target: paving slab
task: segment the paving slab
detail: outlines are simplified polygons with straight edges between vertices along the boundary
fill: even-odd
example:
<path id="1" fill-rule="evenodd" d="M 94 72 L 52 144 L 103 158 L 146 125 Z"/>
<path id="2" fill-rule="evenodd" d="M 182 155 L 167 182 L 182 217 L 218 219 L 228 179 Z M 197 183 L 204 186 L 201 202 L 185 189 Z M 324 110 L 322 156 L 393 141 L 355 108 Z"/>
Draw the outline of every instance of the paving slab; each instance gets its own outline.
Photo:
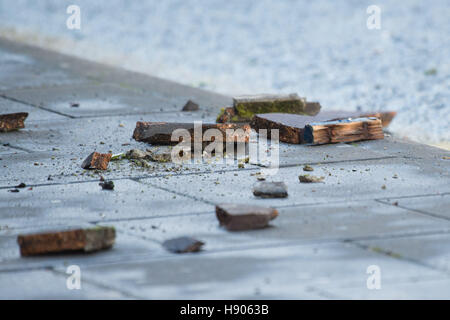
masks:
<path id="1" fill-rule="evenodd" d="M 25 122 L 25 128 L 29 127 L 29 124 L 37 121 L 48 120 L 53 120 L 64 119 L 64 116 L 28 105 L 7 99 L 0 97 L 0 113 L 2 114 L 22 112 L 26 112 L 29 114 Z M 5 133 L 0 133 L 0 139 L 4 138 Z"/>
<path id="2" fill-rule="evenodd" d="M 120 231 L 116 232 L 116 240 L 114 245 L 111 249 L 88 253 L 77 252 L 21 257 L 19 246 L 17 243 L 17 236 L 21 234 L 38 233 L 59 230 L 64 230 L 80 228 L 91 228 L 95 225 L 83 223 L 67 222 L 59 225 L 35 226 L 16 230 L 14 229 L 0 229 L 0 273 L 8 271 L 12 272 L 14 271 L 29 270 L 47 268 L 59 268 L 63 271 L 69 265 L 75 264 L 83 268 L 89 265 L 99 265 L 116 264 L 125 261 L 136 261 L 167 257 L 170 255 L 157 243 L 140 238 Z M 110 227 L 115 224 L 109 224 Z"/>
<path id="3" fill-rule="evenodd" d="M 67 222 L 89 222 L 156 217 L 162 217 L 187 213 L 203 212 L 213 210 L 213 206 L 193 199 L 165 191 L 148 185 L 125 179 L 116 181 L 114 190 L 103 190 L 98 182 L 76 183 L 61 185 L 52 185 L 33 187 L 31 191 L 27 188 L 19 189 L 21 191 L 13 194 L 6 189 L 0 190 L 0 225 L 6 225 L 10 228 L 33 225 L 63 224 Z"/>
<path id="4" fill-rule="evenodd" d="M 21 88 L 42 87 L 46 87 L 58 85 L 69 85 L 74 84 L 89 83 L 89 79 L 73 73 L 62 67 L 54 63 L 44 63 L 39 59 L 35 59 L 32 55 L 28 55 L 23 53 L 5 49 L 0 43 L 0 90 L 4 90 Z"/>
<path id="5" fill-rule="evenodd" d="M 119 291 L 104 287 L 100 287 L 88 282 L 82 281 L 80 290 L 69 290 L 66 285 L 67 279 L 71 274 L 66 275 L 47 270 L 37 270 L 33 271 L 13 272 L 0 272 L 0 282 L 2 286 L 0 289 L 0 300 L 43 300 L 47 299 L 55 300 L 101 299 L 130 299 L 130 297 L 124 294 Z"/>
<path id="6" fill-rule="evenodd" d="M 396 197 L 426 194 L 440 194 L 449 192 L 448 175 L 433 167 L 422 168 L 415 160 L 394 158 L 386 160 L 366 160 L 354 162 L 345 162 L 314 165 L 314 172 L 304 172 L 301 167 L 280 168 L 275 175 L 267 176 L 267 181 L 284 181 L 288 190 L 288 197 L 281 199 L 261 199 L 254 196 L 252 192 L 252 186 L 257 181 L 254 170 L 237 172 L 225 172 L 183 176 L 173 176 L 168 179 L 158 177 L 140 180 L 150 184 L 183 194 L 187 194 L 216 204 L 226 202 L 239 202 L 257 205 L 282 206 L 301 204 L 308 204 Z M 325 177 L 324 183 L 299 183 L 298 175 L 306 173 Z"/>
<path id="7" fill-rule="evenodd" d="M 432 234 L 420 235 L 388 239 L 368 240 L 364 241 L 362 240 L 357 242 L 362 245 L 372 249 L 388 253 L 396 256 L 415 261 L 421 264 L 430 266 L 437 269 L 442 270 L 450 274 L 450 233 Z"/>
<path id="8" fill-rule="evenodd" d="M 227 252 L 186 254 L 177 256 L 171 259 L 163 259 L 145 262 L 89 267 L 82 269 L 87 280 L 94 279 L 97 283 L 110 285 L 114 288 L 126 289 L 140 296 L 151 299 L 240 299 L 244 298 L 299 299 L 322 297 L 323 298 L 340 298 L 340 296 L 323 294 L 330 286 L 337 287 L 359 286 L 366 289 L 367 276 L 366 271 L 369 265 L 378 265 L 384 271 L 383 278 L 385 282 L 407 283 L 416 280 L 442 279 L 446 277 L 439 272 L 427 268 L 344 244 L 318 244 L 299 246 L 265 248 Z"/>
<path id="9" fill-rule="evenodd" d="M 399 198 L 390 198 L 382 201 L 390 204 L 409 209 L 416 210 L 421 212 L 428 213 L 432 215 L 450 219 L 450 194 L 443 194 L 439 195 L 431 196 L 426 196 Z"/>
<path id="10" fill-rule="evenodd" d="M 113 222 L 116 228 L 124 232 L 130 232 L 143 238 L 161 243 L 169 238 L 184 236 L 189 236 L 205 242 L 204 251 L 237 250 L 250 247 L 260 247 L 303 242 L 344 241 L 362 238 L 379 238 L 390 237 L 407 234 L 414 234 L 426 232 L 450 232 L 450 222 L 381 203 L 374 201 L 363 201 L 359 202 L 300 206 L 284 208 L 278 208 L 279 216 L 271 221 L 268 228 L 255 230 L 231 232 L 220 226 L 213 209 L 207 213 L 134 220 L 125 220 Z M 108 224 L 100 222 L 101 226 Z"/>

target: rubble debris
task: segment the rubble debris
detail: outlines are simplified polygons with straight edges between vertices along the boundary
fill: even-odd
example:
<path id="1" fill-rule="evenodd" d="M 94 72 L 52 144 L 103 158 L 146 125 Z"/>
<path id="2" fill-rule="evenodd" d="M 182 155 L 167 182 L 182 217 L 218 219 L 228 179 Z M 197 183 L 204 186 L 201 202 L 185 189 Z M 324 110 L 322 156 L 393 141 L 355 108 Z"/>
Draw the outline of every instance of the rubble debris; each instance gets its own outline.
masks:
<path id="1" fill-rule="evenodd" d="M 233 107 L 222 108 L 216 120 L 217 123 L 230 123 L 247 122 L 251 120 L 255 114 L 279 112 L 290 114 L 316 115 L 320 111 L 321 107 L 318 102 L 307 102 L 305 98 L 300 98 L 297 94 L 293 93 L 288 95 L 269 95 L 265 94 L 259 95 L 246 95 L 233 98 Z"/>
<path id="2" fill-rule="evenodd" d="M 284 198 L 288 196 L 287 189 L 287 188 L 284 182 L 274 182 L 262 181 L 258 181 L 254 186 L 253 190 L 253 194 L 258 197 L 265 198 Z"/>
<path id="3" fill-rule="evenodd" d="M 105 182 L 100 182 L 99 184 L 102 188 L 104 190 L 114 190 L 114 182 L 112 181 L 103 181 Z"/>
<path id="4" fill-rule="evenodd" d="M 125 154 L 125 158 L 130 159 L 134 159 L 138 160 L 147 159 L 149 158 L 149 153 L 146 151 L 145 151 L 138 149 L 131 149 Z"/>
<path id="5" fill-rule="evenodd" d="M 188 100 L 187 102 L 182 109 L 182 111 L 198 111 L 199 109 L 199 105 L 191 100 Z"/>
<path id="6" fill-rule="evenodd" d="M 28 117 L 28 113 L 24 112 L 19 112 L 21 113 L 16 113 L 6 114 L 0 115 L 0 132 L 8 132 L 24 128 L 25 126 L 24 122 L 27 117 Z"/>
<path id="7" fill-rule="evenodd" d="M 25 188 L 26 186 L 26 184 L 22 182 L 23 183 L 18 184 L 20 185 L 15 186 L 15 188 Z"/>
<path id="8" fill-rule="evenodd" d="M 278 216 L 278 211 L 274 208 L 241 204 L 221 204 L 216 206 L 216 215 L 220 225 L 231 231 L 238 231 L 264 228 L 268 226 L 269 222 Z"/>
<path id="9" fill-rule="evenodd" d="M 303 175 L 299 175 L 299 178 L 300 182 L 305 183 L 316 183 L 321 182 L 325 179 L 324 178 L 323 176 L 320 177 L 307 174 Z"/>
<path id="10" fill-rule="evenodd" d="M 70 251 L 79 251 L 90 252 L 105 249 L 112 247 L 115 241 L 115 229 L 112 227 L 105 227 L 104 226 L 86 229 L 75 229 L 66 231 L 52 232 L 24 235 L 19 235 L 17 239 L 20 248 L 21 256 L 28 256 L 53 253 L 58 253 Z"/>
<path id="11" fill-rule="evenodd" d="M 81 105 L 77 102 L 73 102 L 69 104 L 71 105 L 69 106 L 74 107 L 78 107 Z"/>
<path id="12" fill-rule="evenodd" d="M 11 189 L 7 191 L 9 192 L 16 193 L 20 192 L 20 190 L 16 188 L 15 189 Z"/>
<path id="13" fill-rule="evenodd" d="M 268 138 L 270 138 L 270 129 L 279 129 L 279 140 L 287 143 L 298 144 L 304 143 L 303 139 L 304 129 L 306 125 L 316 122 L 329 121 L 352 118 L 371 117 L 381 118 L 383 127 L 387 127 L 390 123 L 397 112 L 382 112 L 368 113 L 358 112 L 336 111 L 324 111 L 315 116 L 309 116 L 281 113 L 272 113 L 255 115 L 250 123 L 250 126 L 257 131 L 261 129 L 268 129 L 267 134 Z"/>
<path id="14" fill-rule="evenodd" d="M 178 129 L 184 129 L 188 131 L 190 135 L 191 143 L 194 143 L 194 123 L 178 123 L 156 122 L 139 122 L 136 123 L 136 127 L 133 134 L 133 138 L 137 141 L 145 142 L 158 145 L 173 145 L 182 141 L 182 137 L 177 141 L 172 141 L 172 133 Z M 209 129 L 217 129 L 222 133 L 224 142 L 248 142 L 251 130 L 249 125 L 245 124 L 244 125 L 230 124 L 202 124 L 202 138 L 205 131 Z M 233 129 L 231 130 L 242 129 L 244 134 L 238 134 L 239 130 L 234 135 L 229 132 L 227 134 L 227 129 Z M 203 141 L 214 141 L 214 136 L 209 139 L 211 140 L 203 139 Z"/>
<path id="15" fill-rule="evenodd" d="M 112 155 L 111 153 L 105 154 L 100 153 L 96 152 L 93 152 L 84 160 L 81 166 L 84 169 L 91 169 L 106 170 L 111 159 Z"/>
<path id="16" fill-rule="evenodd" d="M 309 166 L 310 165 L 306 165 L 303 167 L 303 171 L 314 171 L 313 167 Z"/>
<path id="17" fill-rule="evenodd" d="M 163 245 L 168 251 L 176 253 L 182 253 L 197 252 L 201 250 L 201 248 L 204 244 L 205 243 L 194 238 L 183 236 L 185 237 L 180 237 L 164 241 Z"/>
<path id="18" fill-rule="evenodd" d="M 354 119 L 350 119 L 310 123 L 305 128 L 303 136 L 304 142 L 315 145 L 332 143 L 347 142 L 366 140 L 375 140 L 384 138 L 384 133 L 383 135 L 381 120 L 377 118 L 358 118 Z"/>

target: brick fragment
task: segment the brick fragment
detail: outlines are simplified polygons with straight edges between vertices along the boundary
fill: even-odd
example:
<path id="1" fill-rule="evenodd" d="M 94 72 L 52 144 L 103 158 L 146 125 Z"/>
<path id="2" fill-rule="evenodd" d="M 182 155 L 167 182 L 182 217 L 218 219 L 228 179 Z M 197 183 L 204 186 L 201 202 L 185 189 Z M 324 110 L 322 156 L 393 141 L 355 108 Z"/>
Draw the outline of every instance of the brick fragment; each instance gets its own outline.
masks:
<path id="1" fill-rule="evenodd" d="M 253 194 L 258 197 L 265 198 L 284 198 L 288 196 L 287 188 L 284 182 L 276 182 L 260 181 L 256 183 L 255 184 L 253 190 Z"/>
<path id="2" fill-rule="evenodd" d="M 95 227 L 97 228 L 83 229 L 79 229 L 57 232 L 42 233 L 26 235 L 19 235 L 17 239 L 20 248 L 21 256 L 27 256 L 74 251 L 92 252 L 112 247 L 115 241 L 115 229 L 112 227 Z"/>
<path id="3" fill-rule="evenodd" d="M 199 105 L 196 103 L 190 100 L 189 99 L 182 109 L 182 111 L 198 111 L 199 109 Z"/>
<path id="4" fill-rule="evenodd" d="M 81 166 L 84 169 L 91 169 L 106 170 L 111 159 L 112 155 L 113 154 L 107 153 L 109 154 L 104 154 L 96 152 L 93 152 L 84 160 Z"/>
<path id="5" fill-rule="evenodd" d="M 231 231 L 237 231 L 264 228 L 268 226 L 269 222 L 278 216 L 278 211 L 272 208 L 242 204 L 221 204 L 216 206 L 216 215 L 219 221 L 220 225 Z"/>
<path id="6" fill-rule="evenodd" d="M 19 112 L 21 113 L 16 113 L 6 114 L 0 115 L 0 132 L 7 132 L 17 130 L 25 127 L 24 122 L 27 117 L 28 117 L 28 113 L 24 112 Z"/>

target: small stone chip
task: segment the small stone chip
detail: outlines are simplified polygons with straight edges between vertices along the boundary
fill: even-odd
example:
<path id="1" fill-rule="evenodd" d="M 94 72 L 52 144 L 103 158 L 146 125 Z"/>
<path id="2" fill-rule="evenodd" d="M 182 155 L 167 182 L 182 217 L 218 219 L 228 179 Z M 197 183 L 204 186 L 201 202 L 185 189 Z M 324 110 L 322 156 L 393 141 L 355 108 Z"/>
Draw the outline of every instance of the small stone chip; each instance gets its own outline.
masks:
<path id="1" fill-rule="evenodd" d="M 79 251 L 90 252 L 105 249 L 112 247 L 115 241 L 115 229 L 112 227 L 95 227 L 97 228 L 83 229 L 77 229 L 65 231 L 34 234 L 26 235 L 19 235 L 17 239 L 22 256 L 26 256 L 73 251 Z"/>
<path id="2" fill-rule="evenodd" d="M 216 215 L 220 225 L 231 231 L 238 231 L 264 228 L 268 226 L 269 222 L 278 216 L 278 211 L 275 209 L 267 207 L 239 204 L 221 204 L 216 206 Z"/>
<path id="3" fill-rule="evenodd" d="M 164 241 L 163 243 L 163 247 L 165 247 L 168 251 L 176 253 L 182 253 L 197 252 L 201 250 L 201 248 L 204 244 L 205 243 L 194 238 L 183 236 L 185 237 L 180 237 Z"/>
<path id="4" fill-rule="evenodd" d="M 324 178 L 323 176 L 320 177 L 307 174 L 303 175 L 299 175 L 299 179 L 301 183 L 316 183 L 321 182 L 325 179 Z"/>
<path id="5" fill-rule="evenodd" d="M 106 154 L 102 154 L 97 152 L 93 152 L 84 160 L 81 166 L 84 169 L 91 169 L 106 170 L 111 159 L 112 155 L 111 153 Z"/>
<path id="6" fill-rule="evenodd" d="M 105 181 L 98 184 L 101 186 L 103 190 L 114 190 L 114 182 L 112 181 Z"/>
<path id="7" fill-rule="evenodd" d="M 254 186 L 253 190 L 253 194 L 256 196 L 263 198 L 284 198 L 288 196 L 287 189 L 286 185 L 282 182 L 274 182 L 262 181 L 258 181 Z"/>
<path id="8" fill-rule="evenodd" d="M 314 171 L 313 167 L 309 166 L 310 165 L 306 165 L 303 167 L 303 171 Z"/>
<path id="9" fill-rule="evenodd" d="M 188 100 L 187 102 L 182 109 L 182 111 L 195 111 L 199 110 L 199 105 L 191 100 Z"/>

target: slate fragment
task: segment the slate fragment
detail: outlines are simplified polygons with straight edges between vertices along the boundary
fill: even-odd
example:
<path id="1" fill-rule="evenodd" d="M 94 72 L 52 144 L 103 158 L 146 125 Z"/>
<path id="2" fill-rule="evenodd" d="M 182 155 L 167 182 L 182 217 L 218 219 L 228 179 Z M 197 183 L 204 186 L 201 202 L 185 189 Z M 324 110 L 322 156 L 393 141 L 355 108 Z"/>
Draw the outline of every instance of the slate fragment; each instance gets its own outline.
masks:
<path id="1" fill-rule="evenodd" d="M 177 144 L 182 141 L 182 137 L 174 141 L 172 139 L 172 133 L 178 129 L 185 129 L 190 135 L 190 142 L 194 143 L 194 123 L 178 123 L 156 122 L 142 122 L 140 121 L 136 123 L 136 127 L 133 134 L 133 139 L 139 141 L 157 145 L 172 145 Z M 201 130 L 202 138 L 206 130 L 211 129 L 215 129 L 219 130 L 222 136 L 222 140 L 225 142 L 248 142 L 251 130 L 248 124 L 239 125 L 237 124 L 206 124 L 202 123 Z M 226 131 L 231 129 L 232 130 L 242 129 L 242 133 L 234 135 Z M 209 139 L 203 139 L 203 141 L 214 141 L 214 136 Z"/>
<path id="2" fill-rule="evenodd" d="M 25 127 L 24 120 L 28 117 L 28 113 L 24 112 L 19 112 L 21 113 L 16 113 L 6 114 L 0 115 L 0 132 L 8 132 L 17 130 Z"/>
<path id="3" fill-rule="evenodd" d="M 182 109 L 182 111 L 198 111 L 199 109 L 199 105 L 191 100 L 188 100 L 187 102 Z"/>
<path id="4" fill-rule="evenodd" d="M 204 244 L 205 243 L 194 238 L 183 236 L 185 237 L 180 237 L 172 239 L 167 240 L 163 242 L 163 247 L 164 247 L 169 251 L 175 253 L 182 253 L 197 252 L 201 250 L 201 248 Z"/>
<path id="5" fill-rule="evenodd" d="M 19 235 L 17 239 L 20 248 L 21 256 L 28 256 L 53 253 L 59 253 L 71 251 L 76 251 L 91 252 L 111 248 L 115 241 L 115 229 L 112 227 L 94 227 L 96 228 L 82 229 L 77 229 L 65 231 L 61 231 L 24 235 Z"/>
<path id="6" fill-rule="evenodd" d="M 99 184 L 102 188 L 104 190 L 114 190 L 114 182 L 112 181 L 103 181 L 105 182 L 100 182 Z"/>
<path id="7" fill-rule="evenodd" d="M 225 204 L 216 205 L 216 215 L 220 225 L 231 231 L 238 231 L 264 228 L 268 226 L 269 222 L 278 216 L 278 211 L 274 208 L 250 205 L 242 204 L 227 203 Z"/>
<path id="8" fill-rule="evenodd" d="M 287 189 L 287 187 L 284 182 L 276 182 L 262 181 L 258 181 L 254 186 L 253 190 L 253 194 L 258 197 L 265 198 L 284 198 L 288 196 Z"/>
<path id="9" fill-rule="evenodd" d="M 358 118 L 354 119 L 348 119 L 311 123 L 306 126 L 303 135 L 304 142 L 315 145 L 344 142 L 354 142 L 364 140 L 371 140 L 384 139 L 384 133 L 383 135 L 381 120 L 377 118 Z"/>
<path id="10" fill-rule="evenodd" d="M 111 161 L 112 154 L 108 153 L 109 154 L 102 154 L 97 152 L 93 152 L 84 160 L 81 166 L 84 169 L 91 169 L 106 170 L 108 166 L 110 159 Z"/>
<path id="11" fill-rule="evenodd" d="M 331 111 L 323 111 L 315 116 L 306 116 L 282 113 L 277 113 L 259 114 L 255 115 L 249 125 L 258 132 L 261 129 L 268 129 L 267 134 L 268 138 L 270 138 L 270 129 L 279 129 L 279 137 L 280 141 L 288 143 L 297 144 L 305 143 L 303 136 L 305 126 L 311 123 L 318 122 L 352 118 L 371 117 L 375 117 L 381 119 L 383 127 L 387 127 L 397 113 L 393 112 L 376 112 L 370 113 L 359 112 L 337 111 L 329 110 Z"/>

